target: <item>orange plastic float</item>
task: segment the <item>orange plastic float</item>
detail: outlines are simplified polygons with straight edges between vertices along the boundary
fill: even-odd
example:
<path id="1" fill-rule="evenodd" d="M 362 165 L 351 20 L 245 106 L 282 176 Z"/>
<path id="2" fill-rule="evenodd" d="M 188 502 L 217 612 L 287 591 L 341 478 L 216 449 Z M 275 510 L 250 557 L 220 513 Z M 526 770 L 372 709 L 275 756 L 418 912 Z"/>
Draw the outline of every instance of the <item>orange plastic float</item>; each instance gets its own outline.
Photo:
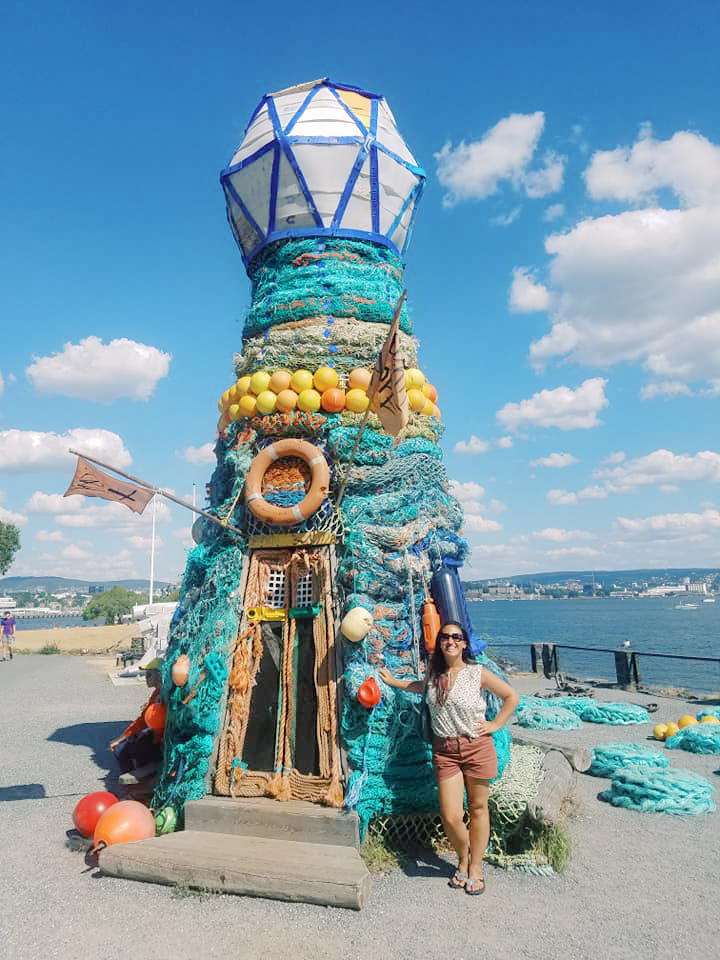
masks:
<path id="1" fill-rule="evenodd" d="M 116 803 L 109 807 L 102 815 L 98 821 L 93 834 L 93 851 L 99 851 L 105 847 L 120 843 L 133 842 L 150 838 L 155 836 L 155 818 L 149 809 L 138 801 L 130 800 L 124 800 Z"/>
<path id="2" fill-rule="evenodd" d="M 160 702 L 156 702 L 150 704 L 146 709 L 144 713 L 144 719 L 147 727 L 155 731 L 160 731 L 164 730 L 166 722 L 166 708 L 164 704 Z"/>

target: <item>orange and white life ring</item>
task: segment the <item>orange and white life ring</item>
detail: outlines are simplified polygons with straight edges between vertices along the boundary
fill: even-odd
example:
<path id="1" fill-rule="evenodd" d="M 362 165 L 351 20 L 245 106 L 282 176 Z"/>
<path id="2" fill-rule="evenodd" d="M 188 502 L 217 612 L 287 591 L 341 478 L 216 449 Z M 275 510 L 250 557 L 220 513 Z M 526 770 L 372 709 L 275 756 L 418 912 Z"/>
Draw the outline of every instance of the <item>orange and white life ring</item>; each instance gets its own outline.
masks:
<path id="1" fill-rule="evenodd" d="M 273 525 L 288 526 L 301 523 L 313 514 L 321 505 L 328 496 L 330 478 L 328 464 L 320 449 L 309 441 L 291 438 L 277 441 L 262 449 L 253 460 L 245 481 L 245 502 L 253 514 L 259 519 Z M 305 497 L 297 504 L 291 507 L 281 507 L 268 503 L 262 496 L 262 482 L 267 469 L 278 459 L 291 456 L 300 457 L 311 469 L 311 486 Z"/>

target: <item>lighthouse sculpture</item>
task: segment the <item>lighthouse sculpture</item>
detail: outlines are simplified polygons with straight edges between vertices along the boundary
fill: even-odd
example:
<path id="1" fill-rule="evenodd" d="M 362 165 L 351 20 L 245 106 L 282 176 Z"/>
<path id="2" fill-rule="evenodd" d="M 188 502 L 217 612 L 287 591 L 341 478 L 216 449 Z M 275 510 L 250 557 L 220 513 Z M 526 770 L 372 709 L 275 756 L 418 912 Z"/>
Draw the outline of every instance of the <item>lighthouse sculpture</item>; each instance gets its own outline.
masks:
<path id="1" fill-rule="evenodd" d="M 220 397 L 216 468 L 207 490 L 215 524 L 201 518 L 196 524 L 166 658 L 162 694 L 167 710 L 163 767 L 156 786 L 154 808 L 171 806 L 178 814 L 187 800 L 208 794 L 305 801 L 357 809 L 364 827 L 377 814 L 436 810 L 437 801 L 418 697 L 385 687 L 376 674 L 381 665 L 402 676 L 422 677 L 432 641 L 433 605 L 470 626 L 457 572 L 468 550 L 461 535 L 462 509 L 449 490 L 439 442 L 442 430 L 438 393 L 421 368 L 404 294 L 403 262 L 426 175 L 398 132 L 392 112 L 382 96 L 324 79 L 264 96 L 221 179 L 229 223 L 251 281 L 252 295 L 232 380 Z M 400 396 L 390 425 L 378 403 L 388 356 L 403 368 Z M 495 736 L 502 769 L 509 752 L 506 733 Z M 180 657 L 188 670 L 174 671 Z"/>

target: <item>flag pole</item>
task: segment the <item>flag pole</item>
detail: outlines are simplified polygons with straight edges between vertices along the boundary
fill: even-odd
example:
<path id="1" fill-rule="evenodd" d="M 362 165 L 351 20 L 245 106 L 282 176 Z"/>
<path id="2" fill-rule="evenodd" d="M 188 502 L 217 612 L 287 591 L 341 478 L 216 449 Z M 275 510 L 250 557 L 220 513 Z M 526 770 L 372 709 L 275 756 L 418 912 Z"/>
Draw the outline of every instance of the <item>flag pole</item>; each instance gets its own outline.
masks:
<path id="1" fill-rule="evenodd" d="M 150 578 L 149 585 L 149 604 L 153 604 L 154 577 L 156 533 L 156 496 L 153 496 L 152 501 L 152 525 L 151 548 Z"/>
<path id="2" fill-rule="evenodd" d="M 146 489 L 162 496 L 204 517 L 222 528 L 231 532 L 242 538 L 246 535 L 239 529 L 209 513 L 180 499 L 167 491 L 130 474 L 79 451 L 69 448 L 70 453 L 96 464 L 117 474 Z"/>
<path id="3" fill-rule="evenodd" d="M 357 453 L 363 432 L 368 421 L 371 410 L 371 405 L 379 386 L 379 380 L 373 392 L 368 399 L 368 405 L 358 431 L 348 462 L 347 467 L 338 495 L 335 508 L 339 509 L 345 494 L 346 489 L 349 478 L 349 473 Z M 403 290 L 396 307 L 390 329 L 399 317 L 403 303 L 407 295 L 407 290 Z M 382 356 L 382 347 L 379 356 Z"/>

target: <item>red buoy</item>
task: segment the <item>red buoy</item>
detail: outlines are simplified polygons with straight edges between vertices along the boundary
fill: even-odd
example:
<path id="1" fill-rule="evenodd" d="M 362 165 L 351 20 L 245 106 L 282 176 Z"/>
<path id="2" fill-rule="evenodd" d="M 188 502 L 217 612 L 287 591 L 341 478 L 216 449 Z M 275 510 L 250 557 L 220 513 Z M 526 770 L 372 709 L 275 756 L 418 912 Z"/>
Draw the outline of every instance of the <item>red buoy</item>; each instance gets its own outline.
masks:
<path id="1" fill-rule="evenodd" d="M 93 834 L 99 820 L 108 808 L 118 802 L 118 798 L 110 792 L 98 791 L 87 795 L 80 800 L 75 807 L 72 816 L 75 827 L 82 836 L 89 837 Z"/>

